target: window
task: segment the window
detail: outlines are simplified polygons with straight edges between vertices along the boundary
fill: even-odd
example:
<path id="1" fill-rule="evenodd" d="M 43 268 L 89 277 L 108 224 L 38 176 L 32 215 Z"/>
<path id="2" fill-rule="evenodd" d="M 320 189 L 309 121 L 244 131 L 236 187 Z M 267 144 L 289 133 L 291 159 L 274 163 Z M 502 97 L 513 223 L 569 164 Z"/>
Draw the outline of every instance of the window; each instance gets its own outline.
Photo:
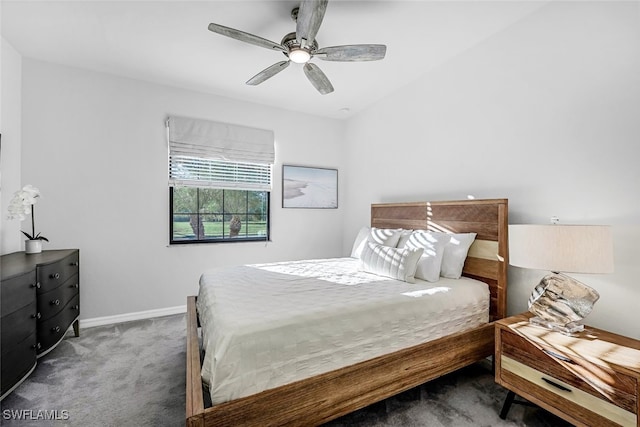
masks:
<path id="1" fill-rule="evenodd" d="M 269 192 L 264 191 L 231 190 L 214 188 L 186 187 L 170 187 L 171 209 L 171 243 L 177 243 L 250 240 L 267 240 L 269 236 Z"/>
<path id="2" fill-rule="evenodd" d="M 170 244 L 265 240 L 269 240 L 269 214 L 272 164 L 274 157 L 273 132 L 201 120 L 170 117 L 167 123 L 169 131 Z"/>

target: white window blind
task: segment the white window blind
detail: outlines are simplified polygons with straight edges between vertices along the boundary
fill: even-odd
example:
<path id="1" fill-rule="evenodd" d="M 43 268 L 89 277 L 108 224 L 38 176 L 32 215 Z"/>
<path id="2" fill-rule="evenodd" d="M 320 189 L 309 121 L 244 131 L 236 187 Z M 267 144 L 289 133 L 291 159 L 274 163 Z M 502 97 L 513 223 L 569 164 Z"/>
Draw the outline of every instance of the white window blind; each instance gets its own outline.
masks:
<path id="1" fill-rule="evenodd" d="M 179 117 L 170 117 L 167 122 L 169 145 L 169 186 L 190 186 L 269 191 L 271 190 L 271 171 L 275 156 L 273 131 L 217 122 Z"/>

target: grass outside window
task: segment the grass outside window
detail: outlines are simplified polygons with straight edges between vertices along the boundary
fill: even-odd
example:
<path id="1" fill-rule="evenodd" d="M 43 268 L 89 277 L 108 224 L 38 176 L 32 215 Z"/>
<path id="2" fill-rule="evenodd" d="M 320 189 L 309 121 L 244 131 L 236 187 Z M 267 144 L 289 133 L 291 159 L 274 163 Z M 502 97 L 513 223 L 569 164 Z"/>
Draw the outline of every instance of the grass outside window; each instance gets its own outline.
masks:
<path id="1" fill-rule="evenodd" d="M 170 187 L 170 244 L 214 242 L 247 241 L 261 240 L 269 240 L 269 192 L 265 191 L 233 190 L 195 187 Z"/>

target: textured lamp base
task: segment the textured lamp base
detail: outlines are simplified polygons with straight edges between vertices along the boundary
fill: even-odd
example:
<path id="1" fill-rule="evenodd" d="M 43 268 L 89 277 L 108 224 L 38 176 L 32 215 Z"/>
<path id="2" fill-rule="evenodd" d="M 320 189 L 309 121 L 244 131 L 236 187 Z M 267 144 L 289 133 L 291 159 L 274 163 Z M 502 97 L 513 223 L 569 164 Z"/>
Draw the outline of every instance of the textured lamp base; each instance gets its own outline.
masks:
<path id="1" fill-rule="evenodd" d="M 539 326 L 555 331 L 556 331 L 569 336 L 573 336 L 575 334 L 584 330 L 584 325 L 580 323 L 576 322 L 572 322 L 562 325 L 564 324 L 555 323 L 537 316 L 529 319 L 529 323 Z"/>
<path id="2" fill-rule="evenodd" d="M 582 331 L 584 327 L 581 322 L 591 311 L 595 302 L 599 299 L 599 295 L 595 290 L 572 278 L 563 274 L 554 273 L 545 276 L 533 291 L 529 301 L 529 311 L 537 317 L 530 318 L 530 323 L 569 335 Z"/>

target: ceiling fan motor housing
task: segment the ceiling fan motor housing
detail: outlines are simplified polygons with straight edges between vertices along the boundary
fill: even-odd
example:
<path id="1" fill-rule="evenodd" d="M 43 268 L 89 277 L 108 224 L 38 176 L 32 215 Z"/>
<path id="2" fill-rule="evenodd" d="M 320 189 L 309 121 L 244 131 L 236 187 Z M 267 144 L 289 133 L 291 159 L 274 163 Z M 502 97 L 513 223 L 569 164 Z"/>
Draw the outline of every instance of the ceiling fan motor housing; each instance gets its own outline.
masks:
<path id="1" fill-rule="evenodd" d="M 303 48 L 301 48 L 299 44 L 296 39 L 296 32 L 292 32 L 285 35 L 282 40 L 280 44 L 287 49 L 287 52 L 283 52 L 287 57 L 289 52 L 292 50 L 298 49 L 302 49 L 308 52 L 311 56 L 318 48 L 318 44 L 315 39 L 310 46 L 308 45 Z"/>

